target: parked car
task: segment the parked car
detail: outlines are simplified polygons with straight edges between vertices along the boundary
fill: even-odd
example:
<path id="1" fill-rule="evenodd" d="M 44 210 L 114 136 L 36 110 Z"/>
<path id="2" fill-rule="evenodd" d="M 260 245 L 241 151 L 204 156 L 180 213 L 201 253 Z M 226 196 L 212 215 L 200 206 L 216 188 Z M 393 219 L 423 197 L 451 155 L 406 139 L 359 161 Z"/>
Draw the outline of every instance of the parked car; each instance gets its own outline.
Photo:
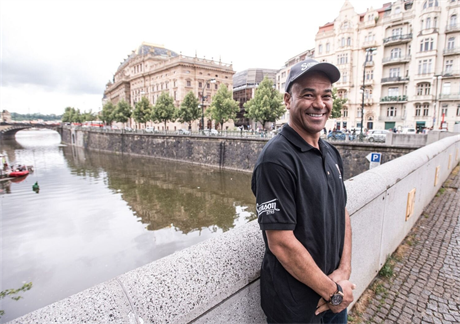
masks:
<path id="1" fill-rule="evenodd" d="M 412 128 L 405 128 L 401 130 L 401 133 L 404 134 L 416 134 L 416 129 Z"/>
<path id="2" fill-rule="evenodd" d="M 124 130 L 127 131 L 132 131 L 134 130 L 130 127 L 125 127 Z"/>
<path id="3" fill-rule="evenodd" d="M 386 135 L 390 132 L 386 130 L 369 130 L 367 138 L 369 142 L 385 142 L 386 139 Z"/>
<path id="4" fill-rule="evenodd" d="M 204 135 L 208 136 L 212 135 L 210 136 L 216 136 L 218 135 L 218 131 L 214 129 L 204 129 L 203 131 Z"/>
<path id="5" fill-rule="evenodd" d="M 340 130 L 336 130 L 338 131 L 333 131 L 329 133 L 328 132 L 327 139 L 338 140 L 345 140 L 346 138 L 346 133 Z M 349 140 L 353 140 L 355 139 L 355 135 L 349 134 Z"/>
<path id="6" fill-rule="evenodd" d="M 154 128 L 152 127 L 147 127 L 143 130 L 146 132 L 152 133 L 156 132 Z"/>
<path id="7" fill-rule="evenodd" d="M 176 131 L 176 134 L 179 135 L 189 135 L 192 133 L 189 130 L 185 129 L 178 129 L 180 130 Z"/>

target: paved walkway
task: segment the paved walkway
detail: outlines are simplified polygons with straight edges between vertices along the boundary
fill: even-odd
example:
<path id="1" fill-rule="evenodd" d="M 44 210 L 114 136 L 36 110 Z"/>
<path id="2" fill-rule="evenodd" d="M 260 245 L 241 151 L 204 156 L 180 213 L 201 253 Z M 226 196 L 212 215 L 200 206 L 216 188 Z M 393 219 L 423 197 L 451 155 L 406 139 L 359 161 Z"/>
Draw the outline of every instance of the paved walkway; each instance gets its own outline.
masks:
<path id="1" fill-rule="evenodd" d="M 369 323 L 441 323 L 445 324 L 460 323 L 460 190 L 460 180 L 459 167 L 457 167 L 444 184 L 445 191 L 433 199 L 399 250 L 400 258 L 394 261 L 394 276 L 389 279 L 378 278 L 374 283 L 372 291 L 364 303 L 365 307 L 359 307 L 361 312 L 361 320 L 356 322 Z"/>

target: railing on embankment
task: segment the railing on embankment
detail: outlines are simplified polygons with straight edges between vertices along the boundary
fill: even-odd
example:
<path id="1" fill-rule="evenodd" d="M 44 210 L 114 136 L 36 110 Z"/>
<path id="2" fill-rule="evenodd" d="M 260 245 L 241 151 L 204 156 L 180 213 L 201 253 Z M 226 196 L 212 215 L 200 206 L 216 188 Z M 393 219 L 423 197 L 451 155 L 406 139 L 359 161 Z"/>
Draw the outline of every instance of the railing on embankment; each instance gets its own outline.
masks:
<path id="1" fill-rule="evenodd" d="M 265 322 L 259 306 L 258 279 L 263 250 L 263 243 L 257 222 L 253 221 L 245 225 L 132 271 L 58 302 L 28 314 L 13 321 L 17 323 L 74 322 L 156 323 L 219 322 Z M 460 145 L 460 136 L 453 136 L 439 141 L 345 181 L 348 192 L 348 209 L 351 216 L 353 235 L 352 282 L 356 283 L 355 300 L 361 295 L 383 265 L 387 256 L 395 250 L 407 234 L 458 162 Z"/>

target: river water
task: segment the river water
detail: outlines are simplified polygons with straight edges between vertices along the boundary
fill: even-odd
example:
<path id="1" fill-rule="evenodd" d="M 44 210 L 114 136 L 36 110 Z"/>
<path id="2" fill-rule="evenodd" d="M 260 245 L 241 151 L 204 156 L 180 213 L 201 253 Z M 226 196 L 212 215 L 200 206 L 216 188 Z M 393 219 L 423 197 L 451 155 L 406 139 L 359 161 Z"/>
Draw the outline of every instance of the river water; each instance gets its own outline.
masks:
<path id="1" fill-rule="evenodd" d="M 189 164 L 148 158 L 87 151 L 70 146 L 61 145 L 59 133 L 47 130 L 18 132 L 15 141 L 1 141 L 0 153 L 7 154 L 10 163 L 33 165 L 35 171 L 19 182 L 0 182 L 0 206 L 1 290 L 20 288 L 24 283 L 32 282 L 32 289 L 20 293 L 22 299 L 15 301 L 10 298 L 0 299 L 0 310 L 6 311 L 1 321 L 5 322 L 47 305 L 97 284 L 197 243 L 255 219 L 255 200 L 250 189 L 250 174 L 216 169 Z M 40 187 L 39 193 L 33 192 L 32 187 L 36 181 Z"/>

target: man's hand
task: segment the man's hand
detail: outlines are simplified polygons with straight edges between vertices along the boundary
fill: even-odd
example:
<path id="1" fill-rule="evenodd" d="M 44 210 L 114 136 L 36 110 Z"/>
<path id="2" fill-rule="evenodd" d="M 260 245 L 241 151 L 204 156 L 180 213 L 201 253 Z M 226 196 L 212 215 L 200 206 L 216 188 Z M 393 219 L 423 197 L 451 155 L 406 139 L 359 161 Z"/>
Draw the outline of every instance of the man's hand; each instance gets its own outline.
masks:
<path id="1" fill-rule="evenodd" d="M 349 280 L 350 276 L 350 271 L 346 271 L 341 269 L 342 268 L 338 268 L 327 277 L 331 278 L 334 282 L 338 282 L 344 280 Z"/>
<path id="2" fill-rule="evenodd" d="M 337 282 L 342 288 L 344 294 L 342 303 L 336 306 L 334 306 L 322 298 L 319 301 L 317 305 L 317 309 L 314 315 L 318 315 L 323 312 L 329 309 L 334 313 L 338 313 L 344 310 L 354 300 L 353 295 L 353 291 L 356 287 L 356 285 L 347 280 L 342 280 Z"/>

